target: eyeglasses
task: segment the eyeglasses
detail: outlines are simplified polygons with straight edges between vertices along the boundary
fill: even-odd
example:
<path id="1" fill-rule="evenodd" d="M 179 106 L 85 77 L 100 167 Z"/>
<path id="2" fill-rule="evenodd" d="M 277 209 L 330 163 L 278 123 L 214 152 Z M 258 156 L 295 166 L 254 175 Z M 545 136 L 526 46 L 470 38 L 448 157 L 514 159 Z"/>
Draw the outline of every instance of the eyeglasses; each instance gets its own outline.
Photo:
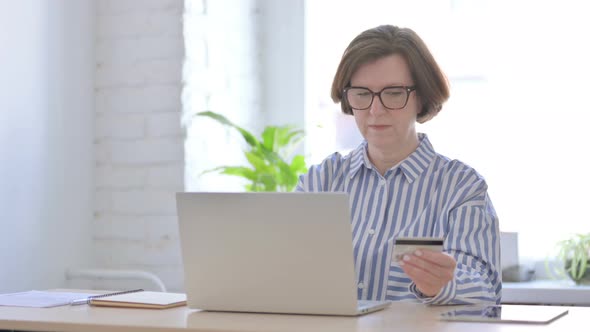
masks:
<path id="1" fill-rule="evenodd" d="M 387 87 L 378 92 L 376 92 L 364 87 L 348 87 L 344 89 L 343 93 L 346 100 L 352 109 L 361 110 L 365 110 L 370 108 L 376 95 L 377 95 L 386 109 L 392 110 L 403 109 L 407 104 L 411 92 L 416 90 L 416 86 L 393 86 Z"/>

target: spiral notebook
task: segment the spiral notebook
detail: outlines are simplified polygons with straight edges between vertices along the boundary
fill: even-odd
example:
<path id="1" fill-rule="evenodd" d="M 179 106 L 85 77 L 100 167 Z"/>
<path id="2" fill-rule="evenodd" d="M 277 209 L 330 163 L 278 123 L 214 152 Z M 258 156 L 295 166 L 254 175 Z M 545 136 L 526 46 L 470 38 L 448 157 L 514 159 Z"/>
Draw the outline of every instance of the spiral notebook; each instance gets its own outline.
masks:
<path id="1" fill-rule="evenodd" d="M 86 299 L 86 303 L 93 306 L 119 307 L 132 308 L 164 309 L 181 306 L 186 304 L 186 295 L 182 293 L 173 293 L 161 292 L 145 291 L 141 289 L 134 290 L 111 293 L 93 296 Z"/>

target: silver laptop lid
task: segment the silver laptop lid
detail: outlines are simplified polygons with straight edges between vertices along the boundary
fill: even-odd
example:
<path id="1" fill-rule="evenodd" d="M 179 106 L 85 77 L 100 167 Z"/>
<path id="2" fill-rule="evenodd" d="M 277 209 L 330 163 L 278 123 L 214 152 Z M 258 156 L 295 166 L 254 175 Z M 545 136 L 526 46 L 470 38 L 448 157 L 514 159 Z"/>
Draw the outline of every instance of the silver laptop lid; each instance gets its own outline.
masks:
<path id="1" fill-rule="evenodd" d="M 177 193 L 177 202 L 181 246 L 184 265 L 185 285 L 189 307 L 209 310 L 353 315 L 357 310 L 357 305 L 348 196 L 344 193 L 201 193 Z"/>

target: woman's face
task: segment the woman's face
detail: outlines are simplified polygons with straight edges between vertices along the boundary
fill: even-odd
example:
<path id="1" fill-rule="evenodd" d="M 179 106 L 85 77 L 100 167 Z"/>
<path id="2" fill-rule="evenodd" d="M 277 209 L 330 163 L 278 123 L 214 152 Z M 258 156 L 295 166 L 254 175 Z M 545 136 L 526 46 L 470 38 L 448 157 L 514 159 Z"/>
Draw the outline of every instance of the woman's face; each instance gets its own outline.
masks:
<path id="1" fill-rule="evenodd" d="M 356 123 L 362 135 L 367 141 L 370 147 L 380 149 L 390 149 L 416 138 L 415 126 L 417 115 L 421 106 L 415 90 L 409 94 L 409 98 L 405 107 L 401 109 L 392 110 L 385 108 L 379 98 L 375 95 L 370 109 L 360 110 L 352 109 Z M 414 84 L 408 65 L 403 56 L 396 54 L 381 58 L 373 62 L 360 66 L 352 76 L 350 86 L 367 88 L 374 92 L 381 91 L 384 87 L 397 86 L 413 86 Z"/>

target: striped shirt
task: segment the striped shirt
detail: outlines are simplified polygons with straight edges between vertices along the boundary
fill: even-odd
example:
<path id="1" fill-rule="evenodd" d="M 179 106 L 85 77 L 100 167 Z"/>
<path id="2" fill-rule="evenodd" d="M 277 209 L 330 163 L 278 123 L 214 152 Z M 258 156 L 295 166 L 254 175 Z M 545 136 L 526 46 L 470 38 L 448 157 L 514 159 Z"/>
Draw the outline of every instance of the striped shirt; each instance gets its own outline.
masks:
<path id="1" fill-rule="evenodd" d="M 382 176 L 368 159 L 366 141 L 346 156 L 335 152 L 320 164 L 310 167 L 308 173 L 301 176 L 296 190 L 310 192 L 344 192 L 349 193 L 355 266 L 358 285 L 358 298 L 362 300 L 406 300 L 437 304 L 500 303 L 501 291 L 499 226 L 496 214 L 488 195 L 486 182 L 474 169 L 457 160 L 451 160 L 435 152 L 426 135 L 419 134 L 419 146 L 413 153 Z M 396 237 L 440 237 L 444 239 L 443 250 L 453 256 L 457 262 L 454 279 L 450 282 L 434 297 L 428 297 L 420 293 L 415 285 L 391 257 L 393 242 Z"/>

